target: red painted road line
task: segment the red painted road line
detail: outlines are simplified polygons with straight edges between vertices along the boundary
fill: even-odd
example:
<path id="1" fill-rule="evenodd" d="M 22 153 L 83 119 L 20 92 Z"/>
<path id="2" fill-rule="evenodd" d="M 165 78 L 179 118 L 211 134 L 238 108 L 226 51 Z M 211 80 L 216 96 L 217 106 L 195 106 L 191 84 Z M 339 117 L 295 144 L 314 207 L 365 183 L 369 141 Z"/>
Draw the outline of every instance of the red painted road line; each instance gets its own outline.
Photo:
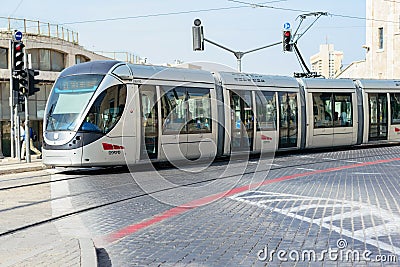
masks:
<path id="1" fill-rule="evenodd" d="M 324 169 L 284 176 L 262 182 L 239 187 L 223 192 L 195 200 L 189 202 L 185 204 L 168 210 L 149 219 L 139 223 L 136 223 L 109 234 L 102 239 L 109 243 L 115 242 L 142 229 L 167 219 L 174 217 L 197 207 L 207 204 L 224 197 L 228 197 L 245 191 L 257 188 L 261 186 L 302 177 L 318 174 L 331 172 L 378 164 L 396 161 L 400 161 L 400 158 L 391 158 L 393 159 L 380 160 L 343 166 Z"/>

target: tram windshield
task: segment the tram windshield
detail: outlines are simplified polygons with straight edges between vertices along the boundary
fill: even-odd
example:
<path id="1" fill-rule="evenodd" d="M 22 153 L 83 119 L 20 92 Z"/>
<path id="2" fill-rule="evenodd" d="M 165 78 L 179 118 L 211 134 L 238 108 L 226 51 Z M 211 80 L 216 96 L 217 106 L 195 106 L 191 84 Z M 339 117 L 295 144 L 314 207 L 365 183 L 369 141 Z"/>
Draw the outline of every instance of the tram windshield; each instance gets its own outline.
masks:
<path id="1" fill-rule="evenodd" d="M 85 75 L 75 75 L 59 78 L 56 83 L 49 98 L 46 113 L 47 122 L 45 127 L 47 131 L 70 131 L 74 130 L 90 100 L 98 87 L 104 76 L 104 75 L 87 74 Z"/>

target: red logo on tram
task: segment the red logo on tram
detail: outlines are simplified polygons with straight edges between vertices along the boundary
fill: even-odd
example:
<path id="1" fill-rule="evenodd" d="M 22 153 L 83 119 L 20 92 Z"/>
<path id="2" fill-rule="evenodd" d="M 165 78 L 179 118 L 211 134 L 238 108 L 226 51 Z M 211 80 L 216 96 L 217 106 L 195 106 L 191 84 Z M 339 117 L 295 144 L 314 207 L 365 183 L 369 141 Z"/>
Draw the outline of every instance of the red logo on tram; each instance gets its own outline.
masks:
<path id="1" fill-rule="evenodd" d="M 264 135 L 261 135 L 261 140 L 273 141 L 272 140 L 272 138 Z"/>
<path id="2" fill-rule="evenodd" d="M 103 149 L 106 150 L 120 150 L 124 149 L 124 146 L 117 145 L 113 144 L 106 143 L 102 143 Z"/>
<path id="3" fill-rule="evenodd" d="M 396 127 L 395 130 L 395 132 L 400 132 L 400 129 Z"/>

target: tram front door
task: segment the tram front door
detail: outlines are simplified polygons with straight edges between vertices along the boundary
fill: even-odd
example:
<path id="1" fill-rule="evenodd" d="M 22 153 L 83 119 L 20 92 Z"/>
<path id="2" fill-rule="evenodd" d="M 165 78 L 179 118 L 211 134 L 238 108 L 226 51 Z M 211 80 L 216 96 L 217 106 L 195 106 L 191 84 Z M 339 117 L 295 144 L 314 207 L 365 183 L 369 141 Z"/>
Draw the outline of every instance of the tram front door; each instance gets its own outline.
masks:
<path id="1" fill-rule="evenodd" d="M 387 140 L 388 134 L 388 108 L 387 93 L 368 93 L 369 113 L 369 140 L 373 141 L 376 140 Z"/>

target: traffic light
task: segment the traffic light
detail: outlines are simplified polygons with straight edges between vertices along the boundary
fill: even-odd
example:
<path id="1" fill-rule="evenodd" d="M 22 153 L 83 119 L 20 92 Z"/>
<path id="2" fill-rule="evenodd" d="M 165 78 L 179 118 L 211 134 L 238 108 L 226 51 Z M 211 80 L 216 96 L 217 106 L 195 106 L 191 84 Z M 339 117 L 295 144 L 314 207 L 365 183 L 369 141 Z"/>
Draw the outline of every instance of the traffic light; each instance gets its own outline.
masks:
<path id="1" fill-rule="evenodd" d="M 25 45 L 20 41 L 14 41 L 13 44 L 13 62 L 14 66 L 13 67 L 14 71 L 14 75 L 19 75 L 23 72 L 24 66 L 24 49 Z"/>
<path id="2" fill-rule="evenodd" d="M 283 33 L 283 51 L 286 52 L 292 52 L 293 50 L 292 44 L 291 41 L 291 31 L 289 30 L 284 30 Z"/>
<path id="3" fill-rule="evenodd" d="M 39 82 L 35 79 L 35 76 L 39 75 L 39 71 L 37 70 L 30 69 L 26 69 L 28 80 L 28 96 L 32 96 L 33 95 L 37 92 L 41 89 L 34 86 Z"/>
<path id="4" fill-rule="evenodd" d="M 201 22 L 200 19 L 196 19 L 194 22 L 194 26 L 192 26 L 193 47 L 193 51 L 203 51 L 204 49 L 204 43 L 203 26 L 201 26 Z"/>
<path id="5" fill-rule="evenodd" d="M 28 86 L 29 80 L 28 75 L 28 71 L 26 68 L 19 73 L 19 77 L 18 79 L 19 83 L 18 90 L 19 92 L 20 90 L 21 94 L 26 94 L 26 93 L 28 90 Z"/>

